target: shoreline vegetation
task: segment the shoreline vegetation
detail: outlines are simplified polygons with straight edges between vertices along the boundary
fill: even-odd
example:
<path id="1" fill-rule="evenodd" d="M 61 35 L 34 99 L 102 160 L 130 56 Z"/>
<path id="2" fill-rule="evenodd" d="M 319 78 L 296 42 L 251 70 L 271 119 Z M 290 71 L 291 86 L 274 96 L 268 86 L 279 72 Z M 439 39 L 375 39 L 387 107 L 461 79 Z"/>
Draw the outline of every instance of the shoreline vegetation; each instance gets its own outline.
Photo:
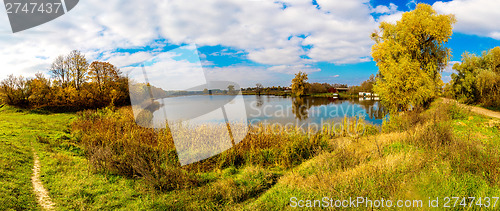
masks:
<path id="1" fill-rule="evenodd" d="M 2 123 L 0 127 L 11 132 L 1 134 L 3 150 L 16 146 L 32 145 L 40 158 L 41 168 L 41 179 L 58 209 L 282 209 L 289 206 L 290 198 L 319 199 L 326 195 L 335 198 L 363 196 L 371 198 L 402 199 L 422 199 L 454 195 L 483 197 L 500 194 L 500 121 L 472 113 L 466 107 L 459 104 L 438 99 L 426 110 L 408 111 L 395 116 L 381 126 L 368 126 L 364 134 L 354 137 L 340 131 L 334 135 L 322 132 L 310 134 L 290 128 L 284 133 L 274 128 L 258 128 L 235 147 L 221 154 L 194 164 L 181 167 L 176 159 L 175 148 L 167 130 L 156 131 L 140 127 L 135 124 L 129 107 L 110 108 L 66 114 L 41 114 L 8 106 L 0 107 L 0 115 L 10 123 Z M 25 154 L 27 162 L 19 162 L 16 154 L 3 154 L 8 165 L 26 169 L 25 174 L 18 174 L 16 169 L 5 168 L 3 187 L 25 190 L 17 193 L 2 190 L 3 207 L 37 208 L 30 186 L 18 181 L 29 181 L 32 155 L 30 149 L 15 148 Z M 407 195 L 410 188 L 417 195 Z M 22 131 L 26 127 L 33 128 L 27 133 Z M 15 123 L 19 124 L 18 129 L 12 128 Z M 18 200 L 12 200 L 9 195 L 15 196 Z M 23 133 L 25 138 L 16 138 Z"/>
<path id="2" fill-rule="evenodd" d="M 336 97 L 340 99 L 354 99 L 359 98 L 359 97 L 358 93 L 313 93 L 309 94 L 301 95 L 304 97 Z M 257 92 L 253 91 L 242 91 L 242 95 L 252 95 L 271 96 L 281 96 L 294 97 L 294 95 L 290 92 L 280 92 L 264 93 L 258 94 Z"/>
<path id="3" fill-rule="evenodd" d="M 358 98 L 357 92 L 377 93 L 383 105 L 391 110 L 390 118 L 386 118 L 380 126 L 367 124 L 360 128 L 363 119 L 346 117 L 339 123 L 342 127 L 332 129 L 327 126 L 316 132 L 306 131 L 297 127 L 258 126 L 250 128 L 247 136 L 233 147 L 213 157 L 185 166 L 180 165 L 175 144 L 169 128 L 155 129 L 141 127 L 134 121 L 129 96 L 134 90 L 128 90 L 128 79 L 111 63 L 95 61 L 90 64 L 78 50 L 59 57 L 52 63 L 50 80 L 39 73 L 33 78 L 10 76 L 0 83 L 0 210 L 35 210 L 43 208 L 37 203 L 31 180 L 35 153 L 40 163 L 39 176 L 57 210 L 108 210 L 113 209 L 136 210 L 148 209 L 157 210 L 274 210 L 290 208 L 292 197 L 304 200 L 320 200 L 324 197 L 343 200 L 360 197 L 395 200 L 424 200 L 454 196 L 482 198 L 500 196 L 500 119 L 490 117 L 489 112 L 476 113 L 478 106 L 499 108 L 500 84 L 500 48 L 494 48 L 480 56 L 464 54 L 461 64 L 455 64 L 453 68 L 458 72 L 447 85 L 443 85 L 440 73 L 450 59 L 450 49 L 443 47 L 451 35 L 455 19 L 453 15 L 439 15 L 428 4 L 418 4 L 415 10 L 403 14 L 402 20 L 394 24 L 384 22 L 372 36 L 376 43 L 372 48 L 372 55 L 380 71 L 358 86 L 322 83 L 309 83 L 307 74 L 300 72 L 295 75 L 291 87 L 264 87 L 260 84 L 243 90 L 243 94 L 263 94 L 303 96 L 327 96 L 340 90 L 338 98 Z M 140 84 L 136 88 L 141 100 L 167 95 L 167 91 L 152 86 L 148 93 L 143 88 L 150 84 Z M 484 201 L 465 201 L 476 208 L 498 209 L 499 203 L 486 205 Z M 201 142 L 206 138 L 201 131 L 193 135 L 199 137 L 198 147 L 208 147 Z M 229 86 L 220 93 L 234 93 L 235 87 Z M 201 130 L 213 132 L 217 129 L 206 127 Z M 463 205 L 453 209 L 471 209 Z"/>

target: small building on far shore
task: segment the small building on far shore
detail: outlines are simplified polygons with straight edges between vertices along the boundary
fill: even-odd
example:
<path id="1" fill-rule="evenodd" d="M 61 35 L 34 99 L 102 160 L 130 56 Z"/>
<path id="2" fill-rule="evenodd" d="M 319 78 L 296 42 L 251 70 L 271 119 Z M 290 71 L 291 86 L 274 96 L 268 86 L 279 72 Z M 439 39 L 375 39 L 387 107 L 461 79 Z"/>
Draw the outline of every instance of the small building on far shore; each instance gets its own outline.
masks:
<path id="1" fill-rule="evenodd" d="M 359 92 L 359 96 L 362 97 L 378 97 L 378 94 L 367 92 Z"/>
<path id="2" fill-rule="evenodd" d="M 372 95 L 372 93 L 368 92 L 359 92 L 359 96 L 362 97 L 371 97 Z"/>

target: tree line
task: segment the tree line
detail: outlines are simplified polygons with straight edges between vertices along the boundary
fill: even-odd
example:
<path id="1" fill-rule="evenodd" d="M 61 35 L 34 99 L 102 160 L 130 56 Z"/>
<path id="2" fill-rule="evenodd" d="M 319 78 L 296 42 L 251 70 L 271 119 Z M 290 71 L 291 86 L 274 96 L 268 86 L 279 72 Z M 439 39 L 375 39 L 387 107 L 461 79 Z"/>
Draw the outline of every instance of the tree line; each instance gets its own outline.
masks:
<path id="1" fill-rule="evenodd" d="M 77 50 L 73 50 L 69 54 L 58 56 L 52 63 L 50 67 L 50 78 L 45 77 L 42 73 L 38 73 L 32 78 L 10 75 L 5 79 L 0 82 L 0 98 L 4 103 L 15 106 L 29 108 L 48 108 L 61 110 L 77 110 L 89 108 L 97 108 L 112 105 L 125 105 L 130 104 L 128 89 L 128 78 L 121 73 L 120 69 L 108 62 L 96 61 L 89 63 L 84 54 Z"/>
<path id="2" fill-rule="evenodd" d="M 453 69 L 458 73 L 451 74 L 452 80 L 445 87 L 445 94 L 449 97 L 456 98 L 459 102 L 471 104 L 478 104 L 489 107 L 500 107 L 500 47 L 496 47 L 484 52 L 480 56 L 466 52 L 462 56 L 461 63 L 457 63 L 453 65 Z"/>

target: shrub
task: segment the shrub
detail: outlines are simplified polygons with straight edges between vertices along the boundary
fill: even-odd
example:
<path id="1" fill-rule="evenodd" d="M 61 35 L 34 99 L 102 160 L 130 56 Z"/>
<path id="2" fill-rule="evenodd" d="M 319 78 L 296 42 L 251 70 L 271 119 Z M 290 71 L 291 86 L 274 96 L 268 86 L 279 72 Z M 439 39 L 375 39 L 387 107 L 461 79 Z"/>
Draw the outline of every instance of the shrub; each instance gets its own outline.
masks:
<path id="1" fill-rule="evenodd" d="M 131 178 L 136 177 L 141 177 L 154 188 L 160 190 L 171 190 L 195 185 L 199 182 L 194 174 L 180 168 L 171 135 L 168 130 L 163 130 L 157 131 L 147 128 L 143 128 L 135 124 L 131 109 L 121 109 L 116 112 L 111 108 L 106 108 L 96 111 L 86 111 L 78 113 L 79 119 L 73 123 L 73 132 L 85 148 L 85 153 L 89 161 L 96 171 L 127 176 Z"/>
<path id="2" fill-rule="evenodd" d="M 153 129 L 140 127 L 135 122 L 131 109 L 129 107 L 116 110 L 112 108 L 106 108 L 95 111 L 88 110 L 78 113 L 79 118 L 72 125 L 74 137 L 84 146 L 86 156 L 96 172 L 121 175 L 131 178 L 142 178 L 154 189 L 165 191 L 195 186 L 203 182 L 197 175 L 198 172 L 206 172 L 214 169 L 237 168 L 247 165 L 257 165 L 265 167 L 270 167 L 274 166 L 288 168 L 295 166 L 312 157 L 323 150 L 328 149 L 328 141 L 331 136 L 318 133 L 305 134 L 301 128 L 290 128 L 265 126 L 251 127 L 248 135 L 237 145 L 216 156 L 182 167 L 178 160 L 177 153 L 170 130 L 164 129 Z"/>

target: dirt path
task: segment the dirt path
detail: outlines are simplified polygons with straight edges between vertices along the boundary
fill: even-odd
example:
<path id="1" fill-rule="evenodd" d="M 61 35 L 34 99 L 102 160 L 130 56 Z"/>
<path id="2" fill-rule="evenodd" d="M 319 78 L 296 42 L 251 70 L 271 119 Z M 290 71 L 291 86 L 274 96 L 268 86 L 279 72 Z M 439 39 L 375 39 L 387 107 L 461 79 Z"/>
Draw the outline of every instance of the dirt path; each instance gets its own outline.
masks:
<path id="1" fill-rule="evenodd" d="M 35 151 L 34 153 L 34 161 L 33 174 L 32 178 L 31 178 L 35 193 L 37 197 L 38 202 L 43 209 L 49 210 L 53 210 L 54 208 L 54 204 L 51 199 L 46 189 L 44 188 L 42 183 L 40 179 L 40 164 L 39 159 Z"/>
<path id="2" fill-rule="evenodd" d="M 494 118 L 496 118 L 500 119 L 500 112 L 498 112 L 490 110 L 487 109 L 474 106 L 464 105 L 466 104 L 461 104 L 459 103 L 455 100 L 444 98 L 442 98 L 444 103 L 449 102 L 454 102 L 458 104 L 462 105 L 470 109 L 471 109 L 471 111 L 482 115 Z"/>

